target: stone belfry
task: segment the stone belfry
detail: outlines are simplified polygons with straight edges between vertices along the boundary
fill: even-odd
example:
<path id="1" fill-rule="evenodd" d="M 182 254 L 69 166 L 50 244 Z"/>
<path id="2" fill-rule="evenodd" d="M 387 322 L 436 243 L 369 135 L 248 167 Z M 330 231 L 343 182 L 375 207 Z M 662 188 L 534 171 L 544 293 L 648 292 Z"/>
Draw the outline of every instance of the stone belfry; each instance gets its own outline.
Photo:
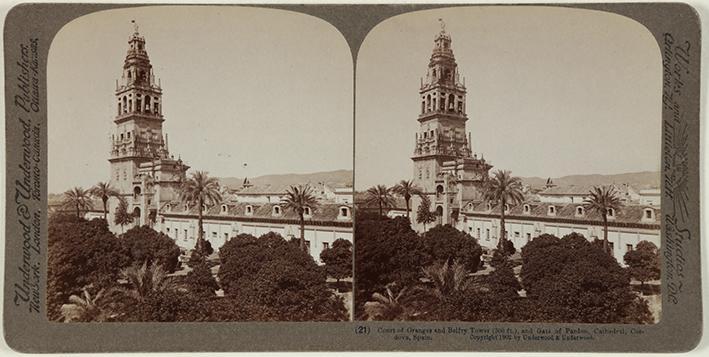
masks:
<path id="1" fill-rule="evenodd" d="M 473 153 L 470 133 L 466 133 L 466 92 L 465 81 L 461 78 L 451 44 L 451 37 L 446 31 L 444 22 L 441 19 L 441 30 L 435 37 L 433 50 L 428 65 L 426 77 L 422 79 L 419 91 L 420 99 L 419 130 L 415 137 L 415 148 L 412 158 L 414 165 L 413 181 L 431 197 L 432 207 L 439 214 L 439 223 L 455 223 L 460 208 L 464 202 L 478 197 L 483 183 L 487 178 L 490 165 Z"/>
<path id="2" fill-rule="evenodd" d="M 167 143 L 167 134 L 163 134 L 162 90 L 155 77 L 146 48 L 145 38 L 139 34 L 137 25 L 134 25 L 134 31 L 128 41 L 128 49 L 123 65 L 121 78 L 117 80 L 115 93 L 116 103 L 115 128 L 111 138 L 110 168 L 111 172 L 111 185 L 118 190 L 128 201 L 130 210 L 138 219 L 137 224 L 147 224 L 150 215 L 156 216 L 161 201 L 172 199 L 176 194 L 175 190 L 184 177 L 188 166 L 184 165 L 181 160 L 175 160 L 169 153 Z"/>

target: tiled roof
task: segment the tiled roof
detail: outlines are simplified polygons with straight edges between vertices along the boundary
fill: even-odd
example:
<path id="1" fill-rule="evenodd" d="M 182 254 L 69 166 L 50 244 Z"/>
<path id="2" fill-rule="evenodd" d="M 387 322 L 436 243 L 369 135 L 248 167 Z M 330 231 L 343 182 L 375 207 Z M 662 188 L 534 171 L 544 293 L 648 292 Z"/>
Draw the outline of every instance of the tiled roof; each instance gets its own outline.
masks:
<path id="1" fill-rule="evenodd" d="M 581 217 L 576 215 L 576 211 L 577 207 L 583 207 L 583 203 L 556 203 L 534 202 L 526 201 L 520 204 L 512 206 L 506 214 L 509 217 L 525 217 L 530 218 L 535 217 L 549 219 L 568 219 L 599 222 L 603 219 L 597 212 L 588 212 L 584 207 L 584 213 Z M 661 212 L 659 208 L 650 206 L 634 204 L 624 206 L 616 212 L 615 217 L 608 220 L 612 222 L 625 223 L 660 224 Z M 478 214 L 499 216 L 500 208 L 496 203 L 489 211 L 487 208 L 487 202 L 480 201 L 466 203 L 462 211 L 469 214 Z M 654 220 L 643 219 L 645 209 L 652 209 L 654 212 Z M 556 211 L 554 215 L 549 215 L 549 206 L 554 206 Z M 530 205 L 530 212 L 527 214 L 524 213 L 524 205 Z"/>
<path id="2" fill-rule="evenodd" d="M 539 195 L 588 195 L 591 190 L 592 190 L 593 186 L 581 185 L 570 185 L 566 186 L 559 186 L 551 187 L 539 192 Z"/>
<path id="3" fill-rule="evenodd" d="M 298 215 L 294 212 L 287 209 L 282 205 L 271 203 L 227 202 L 208 208 L 203 217 L 225 217 L 242 218 L 246 219 L 251 218 L 279 219 L 288 220 L 299 220 Z M 305 217 L 305 221 L 319 221 L 323 222 L 340 221 L 344 220 L 338 219 L 340 207 L 346 207 L 351 208 L 351 205 L 342 204 L 322 203 L 313 209 L 311 215 Z M 164 215 L 171 215 L 196 216 L 198 212 L 196 207 L 192 207 L 187 211 L 184 210 L 184 205 L 179 202 L 173 202 L 172 209 L 170 210 L 165 209 L 160 212 Z M 277 205 L 281 207 L 281 215 L 273 215 L 273 207 Z M 251 206 L 253 213 L 250 215 L 246 214 L 247 206 Z M 227 211 L 222 213 L 222 205 L 227 205 Z"/>
<path id="4" fill-rule="evenodd" d="M 285 194 L 290 185 L 273 185 L 268 184 L 264 185 L 256 185 L 245 188 L 232 192 L 237 195 L 244 194 Z"/>
<path id="5" fill-rule="evenodd" d="M 596 185 L 567 185 L 563 186 L 556 186 L 548 188 L 538 193 L 540 195 L 587 195 L 593 190 Z M 612 185 L 616 191 L 624 195 L 629 193 L 626 185 Z"/>

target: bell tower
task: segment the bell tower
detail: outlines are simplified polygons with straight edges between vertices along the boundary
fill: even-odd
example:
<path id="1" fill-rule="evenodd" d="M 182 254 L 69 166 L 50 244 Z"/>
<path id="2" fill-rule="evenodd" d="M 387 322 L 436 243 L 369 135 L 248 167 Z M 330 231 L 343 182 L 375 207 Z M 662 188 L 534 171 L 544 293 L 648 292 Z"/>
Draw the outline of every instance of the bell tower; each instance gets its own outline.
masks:
<path id="1" fill-rule="evenodd" d="M 138 26 L 134 24 L 134 30 L 128 41 L 128 50 L 123 64 L 121 78 L 116 81 L 115 98 L 116 113 L 114 118 L 115 128 L 110 138 L 111 148 L 109 161 L 110 165 L 111 185 L 119 191 L 129 204 L 130 211 L 138 218 L 136 223 L 141 225 L 150 223 L 148 217 L 155 217 L 161 201 L 173 199 L 177 196 L 176 190 L 184 178 L 188 167 L 180 159 L 176 160 L 168 152 L 167 135 L 163 133 L 162 92 L 159 81 L 156 81 L 152 66 L 146 50 L 145 39 L 138 31 Z"/>
<path id="2" fill-rule="evenodd" d="M 439 214 L 439 223 L 454 223 L 463 201 L 473 199 L 479 192 L 483 182 L 487 179 L 489 170 L 492 166 L 486 163 L 484 159 L 478 159 L 472 150 L 471 135 L 465 131 L 468 118 L 466 112 L 466 94 L 465 79 L 461 78 L 451 45 L 452 41 L 451 37 L 446 31 L 444 22 L 440 18 L 441 30 L 435 37 L 433 50 L 428 65 L 426 76 L 422 78 L 419 90 L 420 100 L 419 129 L 415 136 L 415 146 L 412 158 L 414 165 L 413 181 L 431 197 L 432 207 Z"/>
<path id="3" fill-rule="evenodd" d="M 123 193 L 132 193 L 132 183 L 138 172 L 138 168 L 141 163 L 166 154 L 165 141 L 162 131 L 162 124 L 164 120 L 162 113 L 162 91 L 155 79 L 150 61 L 145 46 L 145 39 L 140 35 L 136 25 L 134 33 L 129 37 L 127 54 L 123 65 L 121 78 L 117 80 L 115 93 L 116 103 L 115 130 L 111 137 L 111 155 L 109 160 L 111 168 L 111 184 Z"/>

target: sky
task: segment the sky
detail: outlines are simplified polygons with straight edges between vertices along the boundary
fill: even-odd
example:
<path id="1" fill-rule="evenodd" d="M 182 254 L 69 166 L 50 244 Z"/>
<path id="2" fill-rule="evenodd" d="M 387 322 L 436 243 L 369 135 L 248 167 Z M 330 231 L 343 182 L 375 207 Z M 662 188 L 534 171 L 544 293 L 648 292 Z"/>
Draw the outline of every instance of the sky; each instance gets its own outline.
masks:
<path id="1" fill-rule="evenodd" d="M 413 174 L 412 156 L 420 104 L 418 90 L 421 77 L 425 75 L 435 36 L 440 30 L 438 19 L 442 18 L 452 39 L 452 48 L 467 88 L 467 130 L 472 133 L 473 150 L 483 155 L 497 169 L 511 170 L 514 176 L 558 177 L 575 174 L 609 174 L 659 170 L 661 146 L 661 60 L 659 48 L 645 27 L 631 19 L 598 11 L 535 6 L 531 7 L 463 7 L 422 11 L 396 16 L 377 25 L 364 40 L 357 58 L 355 146 L 355 187 L 359 190 L 378 184 L 390 185 L 402 179 L 411 179 Z"/>
<path id="2" fill-rule="evenodd" d="M 137 22 L 156 76 L 160 79 L 163 91 L 163 132 L 168 133 L 170 153 L 181 158 L 194 169 L 205 170 L 214 176 L 253 177 L 266 174 L 304 173 L 352 168 L 353 68 L 352 55 L 343 37 L 334 27 L 317 18 L 288 11 L 242 7 L 141 7 L 98 12 L 78 18 L 61 29 L 51 45 L 48 62 L 49 160 L 49 192 L 59 193 L 75 186 L 87 187 L 109 179 L 109 138 L 114 126 L 116 81 L 121 75 L 129 38 L 133 31 L 131 19 Z"/>

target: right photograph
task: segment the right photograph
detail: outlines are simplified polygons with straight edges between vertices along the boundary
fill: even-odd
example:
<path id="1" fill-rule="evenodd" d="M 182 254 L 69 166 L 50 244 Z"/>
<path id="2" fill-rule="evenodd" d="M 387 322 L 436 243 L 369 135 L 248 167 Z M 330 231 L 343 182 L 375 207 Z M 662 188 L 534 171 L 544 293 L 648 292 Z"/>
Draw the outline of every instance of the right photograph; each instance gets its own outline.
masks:
<path id="1" fill-rule="evenodd" d="M 355 140 L 355 292 L 355 320 L 391 320 L 655 324 L 661 319 L 660 259 L 661 207 L 662 60 L 657 41 L 643 25 L 623 16 L 600 11 L 536 6 L 514 7 L 480 6 L 419 11 L 392 17 L 377 25 L 366 37 L 357 56 Z"/>

